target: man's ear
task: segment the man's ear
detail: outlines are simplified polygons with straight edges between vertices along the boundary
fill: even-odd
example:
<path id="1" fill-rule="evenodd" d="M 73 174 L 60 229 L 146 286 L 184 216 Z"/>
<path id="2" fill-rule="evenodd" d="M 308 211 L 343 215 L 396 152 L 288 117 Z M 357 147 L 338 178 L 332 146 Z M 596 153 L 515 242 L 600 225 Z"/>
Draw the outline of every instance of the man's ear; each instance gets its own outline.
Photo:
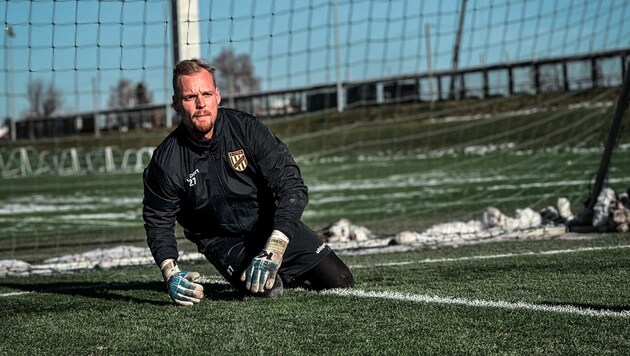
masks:
<path id="1" fill-rule="evenodd" d="M 219 105 L 221 101 L 221 98 L 220 91 L 219 87 L 216 87 L 215 90 L 215 94 L 217 97 L 217 105 Z"/>
<path id="2" fill-rule="evenodd" d="M 180 111 L 179 106 L 179 102 L 178 104 L 177 99 L 175 95 L 173 95 L 172 98 L 172 102 L 171 106 L 175 111 L 179 113 Z"/>

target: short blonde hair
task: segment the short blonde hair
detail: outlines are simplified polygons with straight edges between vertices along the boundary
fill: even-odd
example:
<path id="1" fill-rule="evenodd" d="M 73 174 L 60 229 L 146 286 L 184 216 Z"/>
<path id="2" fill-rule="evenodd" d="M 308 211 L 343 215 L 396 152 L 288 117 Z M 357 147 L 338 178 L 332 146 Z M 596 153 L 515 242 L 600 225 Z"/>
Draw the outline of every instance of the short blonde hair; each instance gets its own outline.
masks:
<path id="1" fill-rule="evenodd" d="M 174 92 L 177 96 L 179 88 L 179 78 L 184 75 L 190 75 L 204 70 L 208 71 L 211 75 L 213 80 L 213 84 L 216 88 L 216 82 L 214 73 L 216 68 L 211 67 L 208 63 L 203 60 L 199 59 L 186 59 L 188 60 L 183 60 L 177 63 L 173 70 L 173 77 L 172 79 Z"/>

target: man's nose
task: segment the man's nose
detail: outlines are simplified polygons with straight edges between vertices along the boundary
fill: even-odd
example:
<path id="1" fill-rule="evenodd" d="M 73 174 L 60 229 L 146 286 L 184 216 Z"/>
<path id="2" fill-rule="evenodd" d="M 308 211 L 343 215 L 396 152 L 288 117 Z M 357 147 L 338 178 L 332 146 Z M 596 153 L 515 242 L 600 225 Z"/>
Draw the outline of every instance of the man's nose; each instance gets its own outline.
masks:
<path id="1" fill-rule="evenodd" d="M 198 95 L 196 101 L 198 109 L 199 108 L 204 108 L 206 106 L 205 99 L 203 95 Z"/>

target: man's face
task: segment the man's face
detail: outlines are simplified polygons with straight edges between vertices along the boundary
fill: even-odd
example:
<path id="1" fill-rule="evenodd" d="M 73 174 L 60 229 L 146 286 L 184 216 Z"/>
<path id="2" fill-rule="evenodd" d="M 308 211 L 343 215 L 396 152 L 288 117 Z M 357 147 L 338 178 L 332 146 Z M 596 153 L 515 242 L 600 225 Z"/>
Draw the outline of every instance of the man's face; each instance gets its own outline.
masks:
<path id="1" fill-rule="evenodd" d="M 173 95 L 173 108 L 181 114 L 184 123 L 188 130 L 195 139 L 211 139 L 213 135 L 214 127 L 221 98 L 219 88 L 215 87 L 212 75 L 206 69 L 190 75 L 184 75 L 179 77 L 179 90 L 175 87 L 175 95 Z"/>

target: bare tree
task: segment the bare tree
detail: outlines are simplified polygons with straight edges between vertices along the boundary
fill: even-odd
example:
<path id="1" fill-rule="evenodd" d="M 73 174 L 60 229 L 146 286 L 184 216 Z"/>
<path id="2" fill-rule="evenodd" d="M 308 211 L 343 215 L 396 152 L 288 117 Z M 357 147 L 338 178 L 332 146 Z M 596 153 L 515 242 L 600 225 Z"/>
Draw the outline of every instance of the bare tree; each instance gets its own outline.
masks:
<path id="1" fill-rule="evenodd" d="M 38 80 L 28 83 L 27 92 L 28 98 L 30 105 L 30 109 L 29 116 L 34 117 L 47 117 L 51 115 L 63 105 L 62 93 L 50 83 L 47 88 L 42 80 Z"/>
<path id="2" fill-rule="evenodd" d="M 151 103 L 153 98 L 152 93 L 148 90 L 143 82 L 139 82 L 141 83 L 138 83 L 135 89 L 135 93 L 136 103 L 137 105 L 141 105 Z"/>
<path id="3" fill-rule="evenodd" d="M 36 80 L 28 83 L 27 91 L 30 107 L 30 111 L 28 116 L 36 117 L 41 115 L 40 109 L 43 98 L 44 85 L 42 81 Z"/>
<path id="4" fill-rule="evenodd" d="M 111 108 L 129 108 L 135 106 L 135 95 L 134 91 L 132 87 L 132 83 L 127 79 L 120 79 L 115 87 L 111 88 L 110 97 L 109 96 L 108 106 Z"/>
<path id="5" fill-rule="evenodd" d="M 54 87 L 50 84 L 45 92 L 42 104 L 42 112 L 45 117 L 52 115 L 56 110 L 62 106 L 62 101 L 61 92 Z"/>
<path id="6" fill-rule="evenodd" d="M 145 84 L 141 82 L 135 85 L 129 80 L 124 78 L 119 80 L 116 86 L 111 89 L 108 105 L 111 108 L 130 108 L 138 105 L 147 104 L 152 102 L 152 93 L 147 88 Z"/>
<path id="7" fill-rule="evenodd" d="M 122 78 L 118 81 L 115 87 L 111 88 L 108 106 L 113 109 L 124 109 L 109 113 L 106 117 L 106 125 L 109 129 L 116 128 L 123 130 L 131 128 L 143 126 L 144 114 L 133 114 L 130 110 L 126 110 L 140 105 L 147 104 L 152 102 L 152 94 L 143 82 L 134 85 L 130 80 Z"/>
<path id="8" fill-rule="evenodd" d="M 218 71 L 217 80 L 217 85 L 222 89 L 226 90 L 225 94 L 231 95 L 256 91 L 260 90 L 260 79 L 255 76 L 253 67 L 250 56 L 247 54 L 236 55 L 232 49 L 225 48 L 213 59 L 212 63 Z"/>

